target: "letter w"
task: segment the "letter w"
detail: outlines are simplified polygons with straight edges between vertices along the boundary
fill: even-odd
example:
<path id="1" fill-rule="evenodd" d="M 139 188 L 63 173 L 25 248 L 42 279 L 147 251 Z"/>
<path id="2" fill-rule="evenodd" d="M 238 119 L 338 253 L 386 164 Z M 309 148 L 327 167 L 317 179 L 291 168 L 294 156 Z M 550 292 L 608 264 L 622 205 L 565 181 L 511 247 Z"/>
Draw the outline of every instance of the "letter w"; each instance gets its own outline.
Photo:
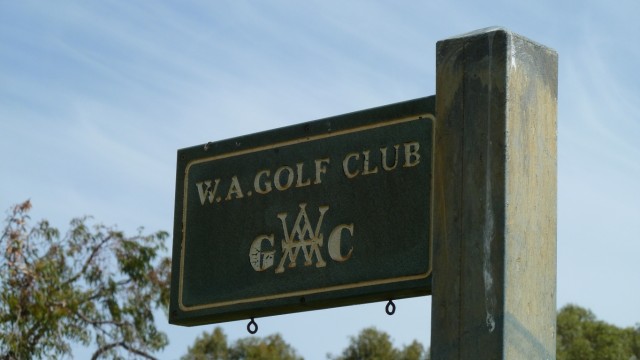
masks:
<path id="1" fill-rule="evenodd" d="M 196 183 L 201 204 L 204 205 L 208 197 L 209 203 L 213 203 L 217 189 L 220 179 L 215 179 L 212 189 L 212 181 L 210 180 L 205 181 Z M 203 189 L 203 184 L 206 186 Z"/>
<path id="2" fill-rule="evenodd" d="M 319 206 L 320 216 L 314 233 L 309 217 L 306 212 L 306 203 L 299 204 L 300 210 L 292 228 L 291 232 L 288 231 L 286 221 L 287 213 L 280 213 L 278 216 L 282 223 L 284 235 L 282 246 L 283 256 L 275 272 L 280 273 L 284 272 L 284 267 L 286 260 L 290 261 L 288 267 L 292 268 L 296 266 L 296 259 L 301 248 L 305 258 L 305 266 L 311 265 L 314 253 L 317 259 L 316 267 L 323 267 L 327 265 L 322 258 L 319 248 L 323 245 L 323 236 L 320 232 L 321 225 L 325 214 L 329 208 L 328 206 Z"/>

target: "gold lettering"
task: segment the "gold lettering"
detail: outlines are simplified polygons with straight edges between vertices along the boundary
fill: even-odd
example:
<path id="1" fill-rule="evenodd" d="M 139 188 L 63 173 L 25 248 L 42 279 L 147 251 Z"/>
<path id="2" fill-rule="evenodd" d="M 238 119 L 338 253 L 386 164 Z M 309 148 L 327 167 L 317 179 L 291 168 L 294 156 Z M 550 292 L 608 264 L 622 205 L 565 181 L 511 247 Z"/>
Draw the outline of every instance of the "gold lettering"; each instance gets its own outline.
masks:
<path id="1" fill-rule="evenodd" d="M 418 152 L 421 145 L 417 142 L 412 142 L 408 143 L 404 143 L 405 155 L 405 162 L 403 167 L 412 167 L 418 165 L 420 161 L 420 155 Z"/>
<path id="2" fill-rule="evenodd" d="M 244 196 L 241 189 L 237 176 L 233 176 L 231 180 L 231 184 L 229 188 L 227 196 L 226 195 L 225 200 L 231 200 L 233 194 L 234 195 L 236 199 L 243 198 Z"/>
<path id="3" fill-rule="evenodd" d="M 319 247 L 323 246 L 323 235 L 319 233 L 325 213 L 329 210 L 328 206 L 319 206 L 320 217 L 316 225 L 315 233 L 306 211 L 306 203 L 299 204 L 300 210 L 292 228 L 291 232 L 288 231 L 286 221 L 287 213 L 280 213 L 276 216 L 281 220 L 284 234 L 284 238 L 282 241 L 282 248 L 283 256 L 278 266 L 275 270 L 275 273 L 281 273 L 285 270 L 284 265 L 287 260 L 289 261 L 288 267 L 292 268 L 296 267 L 296 261 L 301 248 L 305 258 L 304 266 L 308 266 L 312 264 L 312 260 L 314 253 L 316 256 L 316 268 L 325 267 L 326 263 L 322 258 Z"/>
<path id="4" fill-rule="evenodd" d="M 220 179 L 215 179 L 213 187 L 213 190 L 211 186 L 212 182 L 209 180 L 205 181 L 196 183 L 197 188 L 200 199 L 201 204 L 203 206 L 208 197 L 209 203 L 213 203 Z M 206 187 L 203 190 L 203 182 Z"/>
<path id="5" fill-rule="evenodd" d="M 394 162 L 392 166 L 387 165 L 387 147 L 384 147 L 380 149 L 382 157 L 382 166 L 384 170 L 389 171 L 393 170 L 397 167 L 398 163 L 399 153 L 399 145 L 394 145 L 395 153 L 395 158 Z"/>
<path id="6" fill-rule="evenodd" d="M 341 252 L 341 238 L 342 230 L 348 230 L 351 236 L 353 236 L 354 227 L 353 223 L 348 225 L 344 224 L 339 225 L 333 229 L 330 234 L 327 246 L 328 246 L 328 251 L 331 258 L 332 259 L 339 262 L 343 262 L 349 259 L 353 252 L 353 247 L 352 245 L 347 254 L 343 256 Z"/>
<path id="7" fill-rule="evenodd" d="M 322 159 L 316 159 L 315 162 L 315 175 L 316 173 L 315 179 L 313 184 L 320 184 L 321 182 L 321 174 L 325 174 L 327 169 L 326 166 L 323 166 L 323 163 L 327 165 L 331 162 L 329 158 L 324 158 Z"/>
<path id="8" fill-rule="evenodd" d="M 256 174 L 256 176 L 254 180 L 254 188 L 256 192 L 263 195 L 268 193 L 272 191 L 272 188 L 271 181 L 268 179 L 270 175 L 270 171 L 268 170 L 262 170 Z M 263 175 L 267 177 L 267 178 L 264 182 L 264 188 L 260 186 L 260 180 Z"/>
<path id="9" fill-rule="evenodd" d="M 255 271 L 263 271 L 268 269 L 273 266 L 274 262 L 274 257 L 275 251 L 271 250 L 265 251 L 262 247 L 262 245 L 265 240 L 271 245 L 271 249 L 273 249 L 274 243 L 274 235 L 272 234 L 270 235 L 260 235 L 254 239 L 250 248 L 249 255 L 250 262 Z"/>
<path id="10" fill-rule="evenodd" d="M 359 153 L 350 153 L 345 156 L 345 157 L 343 161 L 343 169 L 344 173 L 347 177 L 347 178 L 351 179 L 355 177 L 359 174 L 360 170 L 356 169 L 354 173 L 349 170 L 349 161 L 352 157 L 356 160 L 360 159 L 359 158 Z"/>
<path id="11" fill-rule="evenodd" d="M 276 170 L 273 181 L 275 186 L 277 190 L 281 191 L 289 189 L 293 183 L 294 177 L 294 172 L 292 168 L 288 166 L 282 166 Z M 286 183 L 282 184 L 282 173 L 286 170 L 287 172 L 287 179 Z"/>
<path id="12" fill-rule="evenodd" d="M 304 163 L 298 163 L 296 164 L 297 170 L 297 178 L 296 187 L 302 187 L 307 186 L 311 184 L 311 182 L 309 178 L 308 179 L 304 181 L 302 180 L 303 176 L 303 167 Z"/>
<path id="13" fill-rule="evenodd" d="M 362 152 L 364 156 L 364 169 L 362 173 L 364 175 L 374 174 L 378 172 L 378 167 L 376 166 L 371 170 L 369 167 L 369 159 L 370 151 L 366 150 Z"/>

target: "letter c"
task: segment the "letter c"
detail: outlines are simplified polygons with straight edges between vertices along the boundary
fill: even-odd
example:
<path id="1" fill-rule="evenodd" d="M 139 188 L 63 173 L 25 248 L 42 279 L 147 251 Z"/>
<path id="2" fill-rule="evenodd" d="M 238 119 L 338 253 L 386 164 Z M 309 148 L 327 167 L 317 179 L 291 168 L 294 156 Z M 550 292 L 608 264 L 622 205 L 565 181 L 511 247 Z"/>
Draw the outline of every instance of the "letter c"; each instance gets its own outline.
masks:
<path id="1" fill-rule="evenodd" d="M 351 158 L 353 158 L 357 161 L 359 158 L 359 153 L 348 153 L 343 160 L 343 171 L 347 178 L 351 179 L 359 175 L 360 170 L 357 169 L 353 172 L 350 171 L 349 166 L 349 162 Z"/>
<path id="2" fill-rule="evenodd" d="M 344 257 L 341 253 L 341 234 L 343 229 L 347 229 L 352 237 L 354 228 L 353 223 L 348 225 L 346 224 L 342 224 L 335 227 L 332 231 L 329 237 L 328 244 L 328 249 L 330 257 L 334 260 L 339 262 L 343 262 L 347 260 L 351 257 L 353 250 L 353 245 L 348 252 Z"/>

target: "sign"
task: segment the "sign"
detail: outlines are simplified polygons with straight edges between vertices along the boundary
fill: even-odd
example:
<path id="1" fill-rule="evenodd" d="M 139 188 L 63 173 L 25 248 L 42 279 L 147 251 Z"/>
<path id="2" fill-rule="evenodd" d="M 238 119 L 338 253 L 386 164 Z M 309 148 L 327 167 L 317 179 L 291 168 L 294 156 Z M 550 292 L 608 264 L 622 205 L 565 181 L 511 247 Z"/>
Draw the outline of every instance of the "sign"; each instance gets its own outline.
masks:
<path id="1" fill-rule="evenodd" d="M 428 97 L 184 149 L 178 151 L 170 320 L 173 324 L 196 325 L 429 294 L 431 266 L 432 169 L 435 97 Z"/>

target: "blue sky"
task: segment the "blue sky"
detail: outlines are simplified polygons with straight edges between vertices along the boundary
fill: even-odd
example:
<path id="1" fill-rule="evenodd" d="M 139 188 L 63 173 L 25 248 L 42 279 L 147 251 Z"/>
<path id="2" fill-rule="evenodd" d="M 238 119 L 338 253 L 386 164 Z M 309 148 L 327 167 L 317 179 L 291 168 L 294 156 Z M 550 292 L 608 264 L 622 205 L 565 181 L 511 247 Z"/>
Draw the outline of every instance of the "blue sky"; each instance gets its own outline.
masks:
<path id="1" fill-rule="evenodd" d="M 558 170 L 558 307 L 572 302 L 592 309 L 600 319 L 625 327 L 640 322 L 640 91 L 639 2 L 635 0 L 607 1 L 270 1 L 207 1 L 161 2 L 154 1 L 50 2 L 0 0 L 0 208 L 31 198 L 36 219 L 46 218 L 62 229 L 72 217 L 87 214 L 132 233 L 139 225 L 151 230 L 172 230 L 176 149 L 324 117 L 435 94 L 435 42 L 483 27 L 499 25 L 553 48 L 559 53 Z M 361 328 L 373 325 L 390 333 L 398 345 L 417 340 L 430 342 L 430 301 L 429 297 L 399 301 L 395 316 L 386 316 L 383 303 L 260 319 L 260 336 L 278 331 L 308 359 L 324 358 L 324 353 L 338 354 Z M 210 331 L 214 326 L 187 328 L 162 325 L 172 341 L 160 358 L 177 359 L 203 330 Z M 247 335 L 244 321 L 222 324 L 231 340 Z"/>

